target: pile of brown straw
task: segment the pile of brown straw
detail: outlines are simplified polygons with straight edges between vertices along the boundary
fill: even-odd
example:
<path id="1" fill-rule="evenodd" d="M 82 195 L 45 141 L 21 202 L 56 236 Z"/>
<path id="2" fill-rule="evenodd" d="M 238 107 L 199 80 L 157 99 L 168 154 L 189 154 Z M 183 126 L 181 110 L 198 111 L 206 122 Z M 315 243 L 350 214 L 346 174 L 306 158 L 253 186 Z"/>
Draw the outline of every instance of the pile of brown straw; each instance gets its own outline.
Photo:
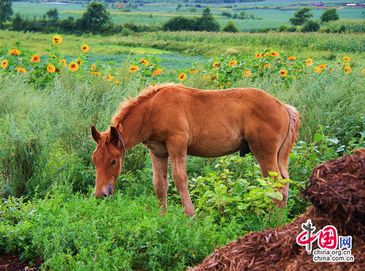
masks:
<path id="1" fill-rule="evenodd" d="M 313 204 L 306 212 L 292 223 L 280 228 L 266 230 L 262 232 L 255 232 L 248 234 L 236 241 L 230 243 L 224 247 L 218 249 L 195 268 L 189 270 L 194 271 L 212 271 L 223 270 L 227 271 L 285 270 L 365 270 L 365 149 L 358 149 L 351 155 L 346 155 L 336 160 L 330 161 L 320 165 L 314 170 L 308 186 L 303 193 Z M 307 254 L 305 248 L 296 244 L 296 236 L 302 231 L 301 224 L 305 223 L 310 218 L 317 231 L 327 225 L 332 225 L 336 227 L 339 235 L 344 236 L 352 236 L 352 255 L 356 258 L 354 263 L 317 263 L 313 262 L 312 256 Z M 317 248 L 316 241 L 313 245 L 313 249 Z"/>

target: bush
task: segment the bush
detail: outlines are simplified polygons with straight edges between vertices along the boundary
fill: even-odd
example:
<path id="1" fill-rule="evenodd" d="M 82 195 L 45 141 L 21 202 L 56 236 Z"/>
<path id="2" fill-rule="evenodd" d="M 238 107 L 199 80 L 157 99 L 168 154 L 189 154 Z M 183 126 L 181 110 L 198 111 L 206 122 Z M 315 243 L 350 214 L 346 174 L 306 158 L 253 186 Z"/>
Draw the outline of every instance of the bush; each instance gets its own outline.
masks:
<path id="1" fill-rule="evenodd" d="M 223 31 L 226 32 L 230 32 L 235 33 L 239 32 L 239 30 L 235 24 L 231 21 L 228 21 L 227 25 L 223 27 Z"/>
<path id="2" fill-rule="evenodd" d="M 196 18 L 188 18 L 181 16 L 176 17 L 172 18 L 166 22 L 163 26 L 164 31 L 181 31 L 185 30 L 190 31 L 208 31 L 210 32 L 219 31 L 219 24 L 211 14 L 209 8 L 206 8 L 203 12 L 203 16 Z"/>
<path id="3" fill-rule="evenodd" d="M 302 28 L 302 32 L 317 32 L 320 28 L 320 24 L 316 22 L 312 21 L 309 21 L 305 23 Z"/>
<path id="4" fill-rule="evenodd" d="M 178 16 L 170 19 L 163 25 L 163 30 L 166 31 L 183 31 L 185 30 L 192 31 L 196 30 L 196 20 L 194 19 L 187 18 L 182 16 Z"/>

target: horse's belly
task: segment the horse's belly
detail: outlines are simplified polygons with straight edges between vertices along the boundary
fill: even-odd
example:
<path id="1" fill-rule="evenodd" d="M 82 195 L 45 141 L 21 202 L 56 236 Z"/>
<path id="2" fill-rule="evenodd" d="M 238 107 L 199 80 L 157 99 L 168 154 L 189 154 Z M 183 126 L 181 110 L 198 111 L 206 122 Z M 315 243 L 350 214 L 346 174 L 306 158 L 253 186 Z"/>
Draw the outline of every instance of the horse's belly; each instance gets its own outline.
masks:
<path id="1" fill-rule="evenodd" d="M 243 139 L 241 138 L 234 138 L 236 139 L 227 140 L 221 141 L 223 140 L 207 140 L 197 141 L 192 144 L 188 146 L 188 154 L 190 155 L 204 157 L 216 157 L 225 155 L 230 154 L 239 150 L 241 147 L 243 143 Z"/>

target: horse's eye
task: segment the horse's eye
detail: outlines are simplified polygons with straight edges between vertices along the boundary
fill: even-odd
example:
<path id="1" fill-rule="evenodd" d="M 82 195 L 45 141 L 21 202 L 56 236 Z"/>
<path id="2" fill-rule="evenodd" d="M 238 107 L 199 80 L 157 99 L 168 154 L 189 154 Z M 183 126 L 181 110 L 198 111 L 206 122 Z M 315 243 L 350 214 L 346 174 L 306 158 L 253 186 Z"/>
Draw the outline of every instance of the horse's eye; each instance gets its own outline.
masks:
<path id="1" fill-rule="evenodd" d="M 110 163 L 112 167 L 113 166 L 117 163 L 117 162 L 118 161 L 114 159 L 113 160 L 112 159 Z"/>

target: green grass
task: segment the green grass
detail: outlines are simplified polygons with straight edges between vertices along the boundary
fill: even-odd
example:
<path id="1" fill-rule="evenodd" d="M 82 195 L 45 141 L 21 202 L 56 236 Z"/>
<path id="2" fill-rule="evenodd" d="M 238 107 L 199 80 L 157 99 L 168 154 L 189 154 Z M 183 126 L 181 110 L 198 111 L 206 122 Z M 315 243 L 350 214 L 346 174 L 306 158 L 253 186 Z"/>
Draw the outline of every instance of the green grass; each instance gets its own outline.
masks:
<path id="1" fill-rule="evenodd" d="M 34 259 L 40 256 L 44 261 L 41 268 L 53 270 L 167 270 L 182 270 L 189 266 L 193 266 L 203 260 L 205 256 L 213 252 L 214 248 L 244 233 L 237 224 L 233 223 L 224 227 L 217 227 L 209 217 L 187 218 L 181 209 L 176 207 L 171 207 L 167 216 L 160 216 L 155 198 L 150 196 L 133 199 L 119 193 L 112 197 L 104 200 L 98 200 L 93 197 L 88 197 L 59 192 L 43 200 L 37 200 L 31 203 L 23 204 L 8 200 L 6 204 L 2 203 L 0 221 L 1 247 L 0 252 L 10 252 L 16 249 L 22 251 L 21 255 L 22 259 Z"/>

